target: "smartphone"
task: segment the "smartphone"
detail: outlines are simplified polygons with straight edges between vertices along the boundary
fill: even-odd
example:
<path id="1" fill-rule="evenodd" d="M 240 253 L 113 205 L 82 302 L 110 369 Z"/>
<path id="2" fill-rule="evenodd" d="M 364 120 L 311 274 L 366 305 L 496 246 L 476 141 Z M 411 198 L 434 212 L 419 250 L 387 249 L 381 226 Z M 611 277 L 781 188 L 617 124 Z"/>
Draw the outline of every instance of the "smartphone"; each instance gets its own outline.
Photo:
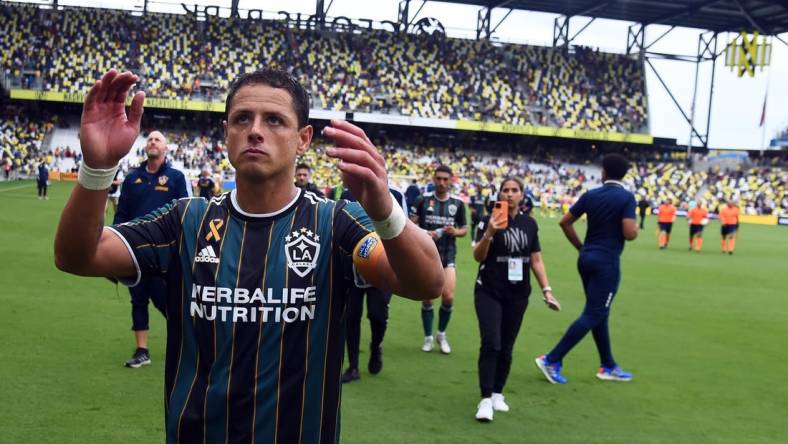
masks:
<path id="1" fill-rule="evenodd" d="M 496 220 L 497 223 L 501 224 L 501 229 L 507 228 L 508 224 L 508 201 L 498 201 L 494 203 L 492 214 L 492 218 Z"/>

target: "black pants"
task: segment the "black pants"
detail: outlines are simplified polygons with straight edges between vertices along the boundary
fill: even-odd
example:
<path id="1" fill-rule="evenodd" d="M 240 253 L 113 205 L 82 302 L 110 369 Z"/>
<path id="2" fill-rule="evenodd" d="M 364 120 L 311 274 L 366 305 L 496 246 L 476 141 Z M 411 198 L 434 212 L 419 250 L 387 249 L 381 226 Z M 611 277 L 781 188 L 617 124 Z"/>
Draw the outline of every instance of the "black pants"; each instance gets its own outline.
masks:
<path id="1" fill-rule="evenodd" d="M 38 194 L 39 197 L 46 197 L 47 195 L 47 186 L 48 188 L 47 181 L 45 181 L 37 180 L 37 184 Z"/>
<path id="2" fill-rule="evenodd" d="M 476 285 L 474 297 L 475 307 L 480 329 L 481 345 L 478 366 L 481 395 L 484 398 L 490 397 L 493 392 L 501 393 L 504 387 L 511 367 L 513 347 L 521 326 L 524 315 L 528 305 L 528 295 L 520 292 L 496 291 Z"/>
<path id="3" fill-rule="evenodd" d="M 367 316 L 370 322 L 371 334 L 371 349 L 377 349 L 382 343 L 387 325 L 389 304 L 392 294 L 373 287 L 367 288 L 352 287 L 348 292 L 348 302 L 346 324 L 346 339 L 349 362 L 349 367 L 358 368 L 358 363 L 360 343 L 361 323 L 363 308 L 363 295 L 367 294 Z"/>
<path id="4" fill-rule="evenodd" d="M 132 310 L 132 331 L 142 331 L 149 330 L 149 325 L 148 304 L 150 299 L 154 306 L 166 319 L 166 282 L 163 278 L 156 276 L 151 276 L 147 277 L 143 277 L 137 286 L 129 288 Z"/>

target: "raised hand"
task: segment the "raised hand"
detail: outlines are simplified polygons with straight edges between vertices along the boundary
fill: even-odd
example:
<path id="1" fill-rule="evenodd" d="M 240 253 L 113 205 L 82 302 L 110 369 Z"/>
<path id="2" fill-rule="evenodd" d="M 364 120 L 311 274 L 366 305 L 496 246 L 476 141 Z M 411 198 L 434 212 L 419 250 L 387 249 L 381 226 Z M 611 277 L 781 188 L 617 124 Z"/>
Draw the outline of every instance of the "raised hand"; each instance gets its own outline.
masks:
<path id="1" fill-rule="evenodd" d="M 80 136 L 81 148 L 86 165 L 92 168 L 113 168 L 129 152 L 140 130 L 140 123 L 143 112 L 144 92 L 138 92 L 134 95 L 128 115 L 125 109 L 125 101 L 132 86 L 140 79 L 130 72 L 117 73 L 113 68 L 97 81 L 86 96 L 81 119 Z"/>
<path id="2" fill-rule="evenodd" d="M 324 128 L 324 134 L 337 145 L 326 150 L 328 156 L 341 160 L 338 167 L 342 174 L 343 183 L 358 200 L 372 220 L 383 220 L 387 218 L 392 210 L 393 201 L 390 197 L 384 159 L 366 135 L 362 129 L 346 121 L 332 120 L 331 126 Z"/>

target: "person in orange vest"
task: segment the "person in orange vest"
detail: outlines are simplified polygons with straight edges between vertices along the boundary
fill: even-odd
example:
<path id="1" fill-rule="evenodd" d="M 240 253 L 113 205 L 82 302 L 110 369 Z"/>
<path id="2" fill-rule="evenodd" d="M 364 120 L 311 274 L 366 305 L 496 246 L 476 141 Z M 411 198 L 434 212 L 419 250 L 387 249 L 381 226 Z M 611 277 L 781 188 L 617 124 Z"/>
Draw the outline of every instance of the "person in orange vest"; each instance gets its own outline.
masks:
<path id="1" fill-rule="evenodd" d="M 722 253 L 732 255 L 734 251 L 736 242 L 736 236 L 739 224 L 739 209 L 736 205 L 734 199 L 729 199 L 725 206 L 720 207 L 719 212 L 719 216 L 721 224 L 721 243 Z"/>
<path id="2" fill-rule="evenodd" d="M 703 240 L 702 237 L 703 228 L 708 222 L 707 215 L 708 217 L 708 210 L 704 208 L 703 201 L 698 201 L 696 206 L 689 210 L 688 215 L 688 219 L 690 224 L 689 229 L 689 249 L 691 252 L 694 248 L 695 252 L 700 252 Z"/>
<path id="3" fill-rule="evenodd" d="M 660 249 L 665 249 L 669 242 L 673 222 L 676 216 L 676 208 L 669 199 L 665 199 L 658 210 L 658 217 L 659 233 L 658 240 Z"/>

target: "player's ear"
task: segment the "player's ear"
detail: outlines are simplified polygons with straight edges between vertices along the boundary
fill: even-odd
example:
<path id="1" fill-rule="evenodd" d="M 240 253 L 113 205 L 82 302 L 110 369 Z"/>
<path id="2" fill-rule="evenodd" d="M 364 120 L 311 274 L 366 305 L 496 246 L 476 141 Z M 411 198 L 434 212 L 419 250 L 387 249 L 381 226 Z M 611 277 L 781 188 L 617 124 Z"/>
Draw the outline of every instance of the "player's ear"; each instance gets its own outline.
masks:
<path id="1" fill-rule="evenodd" d="M 297 149 L 297 153 L 299 156 L 304 154 L 309 147 L 310 146 L 313 134 L 313 128 L 311 125 L 307 125 L 297 131 L 299 132 L 299 144 Z"/>

